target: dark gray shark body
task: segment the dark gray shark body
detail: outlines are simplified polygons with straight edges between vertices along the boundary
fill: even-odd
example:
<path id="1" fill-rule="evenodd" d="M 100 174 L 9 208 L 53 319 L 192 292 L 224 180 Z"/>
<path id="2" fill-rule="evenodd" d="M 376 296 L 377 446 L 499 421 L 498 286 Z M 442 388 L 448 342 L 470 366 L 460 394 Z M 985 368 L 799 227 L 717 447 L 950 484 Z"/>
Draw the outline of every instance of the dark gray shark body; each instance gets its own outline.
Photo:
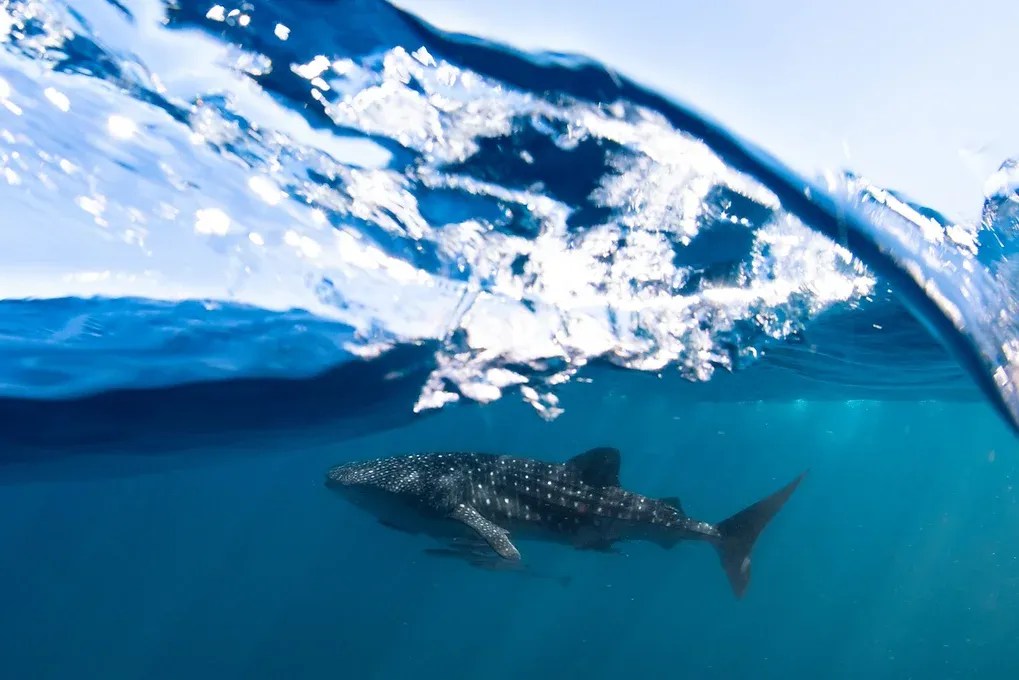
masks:
<path id="1" fill-rule="evenodd" d="M 582 549 L 611 551 L 618 541 L 647 540 L 669 549 L 682 540 L 706 541 L 716 547 L 734 594 L 741 598 L 750 578 L 750 552 L 759 535 L 800 483 L 803 474 L 775 493 L 716 525 L 688 517 L 676 498 L 656 499 L 622 489 L 619 479 L 620 455 L 617 449 L 602 447 L 582 453 L 560 464 L 535 459 L 466 452 L 415 454 L 342 464 L 328 470 L 325 483 L 358 506 L 374 514 L 387 527 L 411 533 L 421 533 L 455 542 L 479 538 L 504 560 L 519 561 L 522 555 L 510 539 L 551 541 Z"/>

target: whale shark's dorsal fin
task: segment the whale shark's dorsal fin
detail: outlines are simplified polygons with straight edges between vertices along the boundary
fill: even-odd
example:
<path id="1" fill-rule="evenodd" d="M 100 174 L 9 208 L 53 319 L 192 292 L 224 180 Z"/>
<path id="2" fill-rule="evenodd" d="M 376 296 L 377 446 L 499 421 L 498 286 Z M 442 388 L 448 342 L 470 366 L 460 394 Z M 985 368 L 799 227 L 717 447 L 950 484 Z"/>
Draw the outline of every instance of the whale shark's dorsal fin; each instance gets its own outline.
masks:
<path id="1" fill-rule="evenodd" d="M 497 525 L 484 517 L 472 506 L 465 504 L 460 504 L 450 513 L 450 517 L 463 523 L 475 531 L 500 557 L 510 560 L 520 560 L 520 553 L 509 539 L 507 530 Z"/>
<path id="2" fill-rule="evenodd" d="M 676 510 L 681 514 L 685 515 L 684 511 L 679 498 L 674 496 L 660 498 L 662 502 L 672 507 Z"/>
<path id="3" fill-rule="evenodd" d="M 609 447 L 597 447 L 584 452 L 573 457 L 566 462 L 566 466 L 572 469 L 584 483 L 592 486 L 609 487 L 620 487 L 619 473 L 620 469 L 620 453 L 617 449 Z"/>

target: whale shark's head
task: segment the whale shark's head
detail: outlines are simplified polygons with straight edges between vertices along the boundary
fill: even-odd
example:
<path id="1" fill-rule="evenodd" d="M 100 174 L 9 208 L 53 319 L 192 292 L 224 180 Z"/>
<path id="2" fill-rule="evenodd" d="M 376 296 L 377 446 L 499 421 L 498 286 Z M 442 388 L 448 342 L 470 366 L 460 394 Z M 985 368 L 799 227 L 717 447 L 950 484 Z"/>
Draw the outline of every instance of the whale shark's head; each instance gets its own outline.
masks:
<path id="1" fill-rule="evenodd" d="M 392 525 L 405 525 L 408 520 L 408 511 L 427 507 L 437 484 L 442 484 L 442 476 L 430 456 L 412 455 L 399 457 L 351 462 L 337 465 L 327 470 L 325 477 L 325 486 L 338 493 L 348 502 Z"/>
<path id="2" fill-rule="evenodd" d="M 326 472 L 325 483 L 327 487 L 339 490 L 363 486 L 375 486 L 384 481 L 384 475 L 376 461 L 357 461 L 338 465 L 331 468 Z"/>
<path id="3" fill-rule="evenodd" d="M 356 504 L 363 505 L 357 501 L 382 496 L 419 496 L 427 490 L 433 469 L 427 456 L 402 456 L 401 457 L 378 459 L 350 462 L 334 466 L 326 472 L 325 485 Z"/>
<path id="4" fill-rule="evenodd" d="M 394 483 L 396 472 L 383 461 L 370 460 L 346 463 L 332 467 L 326 472 L 325 483 L 326 487 L 338 493 L 343 499 L 364 511 L 381 518 L 390 515 L 399 504 L 400 495 Z"/>

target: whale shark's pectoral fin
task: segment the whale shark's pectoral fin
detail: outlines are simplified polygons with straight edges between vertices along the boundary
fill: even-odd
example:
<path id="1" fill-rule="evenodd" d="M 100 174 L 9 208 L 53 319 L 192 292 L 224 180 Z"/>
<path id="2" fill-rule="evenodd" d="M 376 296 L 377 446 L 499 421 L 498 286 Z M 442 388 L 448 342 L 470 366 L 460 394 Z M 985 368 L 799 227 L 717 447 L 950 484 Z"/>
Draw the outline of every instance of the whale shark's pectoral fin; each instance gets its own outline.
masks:
<path id="1" fill-rule="evenodd" d="M 459 521 L 471 528 L 502 558 L 510 560 L 520 560 L 520 553 L 509 539 L 507 530 L 486 519 L 475 508 L 465 504 L 460 504 L 450 513 L 450 517 Z"/>

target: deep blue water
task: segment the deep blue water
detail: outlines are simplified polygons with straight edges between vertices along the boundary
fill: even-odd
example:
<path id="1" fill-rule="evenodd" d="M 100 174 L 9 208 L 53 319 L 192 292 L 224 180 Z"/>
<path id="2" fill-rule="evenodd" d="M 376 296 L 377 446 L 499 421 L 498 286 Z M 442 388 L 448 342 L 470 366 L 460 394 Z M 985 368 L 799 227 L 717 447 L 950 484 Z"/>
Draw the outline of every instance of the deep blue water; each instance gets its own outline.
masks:
<path id="1" fill-rule="evenodd" d="M 450 411 L 395 431 L 336 444 L 293 439 L 267 447 L 251 446 L 240 461 L 215 462 L 219 449 L 190 451 L 203 465 L 131 478 L 9 485 L 0 493 L 5 593 L 3 652 L 6 666 L 22 677 L 368 677 L 617 677 L 621 674 L 698 677 L 1009 677 L 1015 670 L 1019 561 L 1013 538 L 1019 517 L 1015 484 L 1017 467 L 1012 437 L 986 406 L 868 402 L 742 405 L 724 407 L 677 402 L 660 393 L 607 397 L 594 382 L 577 393 L 578 406 L 550 425 L 530 415 L 522 405 L 501 404 Z M 519 544 L 542 574 L 574 576 L 570 585 L 508 573 L 492 573 L 422 555 L 429 541 L 383 530 L 321 487 L 321 471 L 336 461 L 434 446 L 526 451 L 556 459 L 607 441 L 623 450 L 622 482 L 653 495 L 680 495 L 687 510 L 697 517 L 720 520 L 809 466 L 812 472 L 755 549 L 753 582 L 744 600 L 733 599 L 712 550 L 704 545 L 682 545 L 671 552 L 641 544 L 611 556 Z"/>
<path id="2" fill-rule="evenodd" d="M 18 0 L 0 8 L 0 512 L 0 652 L 5 678 L 460 677 L 952 678 L 1015 676 L 1019 579 L 1016 433 L 1019 429 L 1019 288 L 1015 274 L 1017 179 L 1014 162 L 1005 158 L 969 217 L 946 215 L 850 171 L 804 178 L 684 103 L 671 101 L 586 58 L 534 53 L 442 32 L 380 1 L 211 3 Z M 422 553 L 433 542 L 388 530 L 340 500 L 322 485 L 324 470 L 343 461 L 415 451 L 473 449 L 557 460 L 603 444 L 621 449 L 623 485 L 655 497 L 679 496 L 692 517 L 719 522 L 809 467 L 808 477 L 758 542 L 748 596 L 736 601 L 709 546 L 625 545 L 621 556 L 519 543 L 532 574 L 492 573 Z"/>

